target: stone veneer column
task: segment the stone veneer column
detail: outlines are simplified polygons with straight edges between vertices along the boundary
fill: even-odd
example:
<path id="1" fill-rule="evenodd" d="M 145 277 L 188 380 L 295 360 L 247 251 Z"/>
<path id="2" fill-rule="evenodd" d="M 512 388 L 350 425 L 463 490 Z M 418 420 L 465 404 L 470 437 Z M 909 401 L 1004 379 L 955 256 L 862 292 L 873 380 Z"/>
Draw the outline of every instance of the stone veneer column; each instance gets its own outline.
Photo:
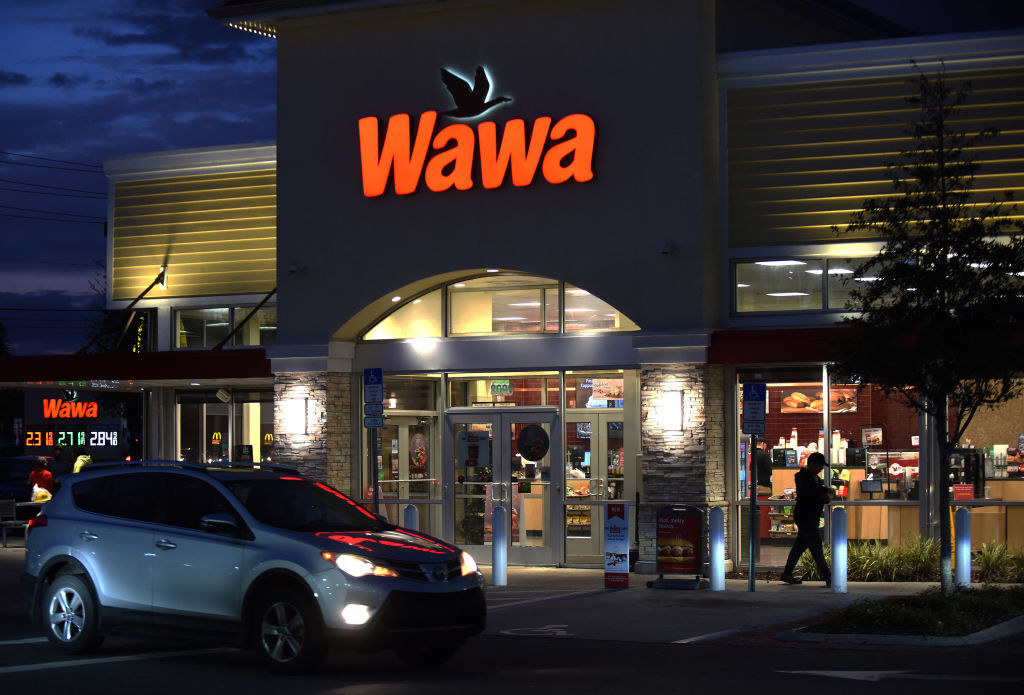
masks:
<path id="1" fill-rule="evenodd" d="M 274 458 L 276 462 L 295 466 L 304 474 L 328 484 L 346 493 L 355 493 L 352 488 L 351 374 L 332 372 L 311 373 L 297 372 L 275 374 L 274 430 L 275 434 Z"/>
<path id="2" fill-rule="evenodd" d="M 723 374 L 721 368 L 700 364 L 652 364 L 643 366 L 641 373 L 641 434 L 643 491 L 638 512 L 641 570 L 653 571 L 656 563 L 656 530 L 657 508 L 670 504 L 684 504 L 703 508 L 724 505 L 726 500 Z M 682 390 L 685 395 L 685 418 L 682 431 L 664 431 L 660 421 L 661 397 L 664 390 Z"/>

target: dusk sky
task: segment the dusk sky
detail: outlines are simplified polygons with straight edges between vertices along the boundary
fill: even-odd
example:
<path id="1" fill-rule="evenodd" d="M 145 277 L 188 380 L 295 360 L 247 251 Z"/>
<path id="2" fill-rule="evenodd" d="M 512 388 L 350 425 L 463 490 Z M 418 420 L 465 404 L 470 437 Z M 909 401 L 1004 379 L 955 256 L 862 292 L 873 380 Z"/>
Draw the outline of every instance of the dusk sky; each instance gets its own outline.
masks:
<path id="1" fill-rule="evenodd" d="M 275 139 L 276 42 L 224 27 L 204 14 L 218 0 L 4 0 L 0 32 L 0 322 L 7 326 L 13 354 L 73 352 L 84 344 L 82 327 L 93 319 L 83 308 L 99 306 L 102 300 L 89 286 L 101 282 L 106 245 L 104 234 L 107 183 L 100 167 L 105 159 L 126 154 L 184 148 L 268 141 Z M 860 4 L 922 34 L 1024 27 L 1024 3 L 983 0 L 965 4 L 958 0 L 860 0 Z M 966 16 L 954 8 L 970 6 Z"/>

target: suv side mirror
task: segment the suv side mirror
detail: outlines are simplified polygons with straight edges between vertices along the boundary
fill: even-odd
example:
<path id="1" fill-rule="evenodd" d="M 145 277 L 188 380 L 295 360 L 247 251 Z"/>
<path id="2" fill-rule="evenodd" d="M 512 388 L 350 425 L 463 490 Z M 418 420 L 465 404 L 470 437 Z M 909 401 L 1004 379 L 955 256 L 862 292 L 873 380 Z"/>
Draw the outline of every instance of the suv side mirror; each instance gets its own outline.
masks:
<path id="1" fill-rule="evenodd" d="M 238 529 L 237 521 L 230 514 L 224 513 L 215 513 L 202 516 L 200 520 L 200 527 L 202 530 L 225 535 L 234 535 Z"/>

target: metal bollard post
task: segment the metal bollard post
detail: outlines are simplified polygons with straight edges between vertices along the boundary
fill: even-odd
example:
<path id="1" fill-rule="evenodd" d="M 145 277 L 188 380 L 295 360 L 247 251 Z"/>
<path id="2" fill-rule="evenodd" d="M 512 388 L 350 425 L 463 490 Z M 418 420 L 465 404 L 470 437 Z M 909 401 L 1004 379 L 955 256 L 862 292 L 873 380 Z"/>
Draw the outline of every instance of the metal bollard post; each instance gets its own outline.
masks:
<path id="1" fill-rule="evenodd" d="M 961 507 L 954 514 L 954 527 L 956 540 L 955 567 L 955 584 L 960 587 L 969 588 L 971 584 L 971 529 L 969 509 Z"/>
<path id="2" fill-rule="evenodd" d="M 494 506 L 492 518 L 492 550 L 493 554 L 492 565 L 492 586 L 507 586 L 507 536 L 505 510 L 503 506 Z"/>
<path id="3" fill-rule="evenodd" d="M 840 507 L 832 510 L 831 516 L 832 576 L 832 593 L 839 594 L 847 594 L 847 569 L 848 551 L 847 528 L 847 513 L 845 508 Z"/>
<path id="4" fill-rule="evenodd" d="M 715 591 L 723 591 L 725 587 L 725 577 L 724 522 L 724 513 L 722 507 L 713 507 L 709 513 L 709 537 L 710 555 L 709 562 L 710 590 Z"/>
<path id="5" fill-rule="evenodd" d="M 412 504 L 407 504 L 403 510 L 403 527 L 412 530 L 418 530 L 418 519 L 419 515 L 418 508 Z"/>

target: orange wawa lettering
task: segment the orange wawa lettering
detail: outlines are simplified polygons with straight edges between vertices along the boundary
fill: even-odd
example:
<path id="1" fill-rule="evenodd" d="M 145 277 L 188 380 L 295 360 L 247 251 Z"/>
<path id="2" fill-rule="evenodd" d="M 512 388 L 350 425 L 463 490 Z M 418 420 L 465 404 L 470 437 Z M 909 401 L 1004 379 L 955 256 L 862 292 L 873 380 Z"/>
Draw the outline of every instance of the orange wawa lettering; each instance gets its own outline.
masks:
<path id="1" fill-rule="evenodd" d="M 60 418 L 64 419 L 73 418 L 94 418 L 98 417 L 98 404 L 95 402 L 65 402 L 61 399 L 43 399 L 43 414 L 44 418 Z"/>
<path id="2" fill-rule="evenodd" d="M 516 119 L 506 123 L 499 141 L 496 122 L 490 121 L 479 123 L 476 130 L 465 124 L 450 125 L 433 134 L 438 112 L 428 111 L 420 115 L 413 140 L 409 114 L 397 114 L 389 118 L 382 146 L 380 142 L 379 123 L 377 117 L 366 117 L 358 121 L 364 196 L 371 197 L 383 195 L 393 175 L 395 194 L 404 195 L 415 192 L 421 177 L 431 191 L 440 192 L 453 188 L 467 190 L 473 187 L 473 167 L 478 144 L 481 185 L 488 189 L 500 187 L 510 172 L 513 186 L 522 187 L 532 184 L 539 164 L 544 179 L 555 185 L 572 179 L 581 183 L 593 179 L 592 164 L 596 130 L 593 120 L 585 114 L 570 114 L 552 125 L 550 116 L 535 119 L 528 140 L 525 120 Z M 553 144 L 545 152 L 544 147 L 550 140 Z M 428 149 L 436 151 L 427 159 Z"/>

